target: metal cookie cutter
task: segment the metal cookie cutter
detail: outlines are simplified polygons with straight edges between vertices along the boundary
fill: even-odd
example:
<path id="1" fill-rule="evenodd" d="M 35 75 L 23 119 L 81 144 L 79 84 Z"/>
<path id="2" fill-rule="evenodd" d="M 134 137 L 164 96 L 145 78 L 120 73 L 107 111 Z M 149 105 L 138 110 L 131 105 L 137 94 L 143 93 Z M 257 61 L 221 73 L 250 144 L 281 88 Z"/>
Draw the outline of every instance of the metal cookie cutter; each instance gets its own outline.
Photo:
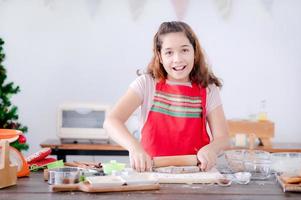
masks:
<path id="1" fill-rule="evenodd" d="M 75 167 L 61 167 L 63 168 L 58 168 L 50 169 L 48 173 L 49 178 L 48 179 L 48 184 L 52 185 L 61 184 L 71 184 L 78 183 L 79 181 L 80 176 L 80 172 L 79 168 Z"/>

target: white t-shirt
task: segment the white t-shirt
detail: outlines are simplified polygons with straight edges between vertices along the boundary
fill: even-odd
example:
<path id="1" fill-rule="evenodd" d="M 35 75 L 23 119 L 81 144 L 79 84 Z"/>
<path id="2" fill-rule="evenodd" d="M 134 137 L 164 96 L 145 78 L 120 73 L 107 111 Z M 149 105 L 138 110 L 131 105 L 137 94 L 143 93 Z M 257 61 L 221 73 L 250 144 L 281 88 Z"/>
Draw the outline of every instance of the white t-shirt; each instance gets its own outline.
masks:
<path id="1" fill-rule="evenodd" d="M 152 77 L 152 76 L 148 74 L 145 74 L 138 77 L 130 84 L 130 88 L 134 90 L 142 100 L 141 110 L 140 116 L 139 123 L 140 131 L 147 119 L 148 114 L 153 104 L 154 93 L 155 93 L 156 82 Z M 210 84 L 207 88 L 207 99 L 206 103 L 207 115 L 213 110 L 219 106 L 222 105 L 221 98 L 219 92 L 219 88 L 214 84 Z M 190 82 L 184 83 L 173 82 L 168 80 L 167 79 L 166 83 L 172 85 L 183 85 L 192 86 Z"/>

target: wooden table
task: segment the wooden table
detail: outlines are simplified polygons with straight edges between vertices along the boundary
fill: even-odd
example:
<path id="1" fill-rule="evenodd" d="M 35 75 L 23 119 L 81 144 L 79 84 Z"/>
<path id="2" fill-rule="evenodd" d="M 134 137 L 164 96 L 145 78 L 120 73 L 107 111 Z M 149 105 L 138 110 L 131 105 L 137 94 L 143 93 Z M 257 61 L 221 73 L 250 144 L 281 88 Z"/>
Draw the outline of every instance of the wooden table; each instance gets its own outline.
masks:
<path id="1" fill-rule="evenodd" d="M 259 146 L 255 147 L 255 149 L 260 150 L 266 151 L 271 153 L 284 152 L 301 152 L 301 143 L 272 143 L 272 145 L 270 146 Z M 231 149 L 239 149 L 239 147 L 231 147 Z"/>
<path id="2" fill-rule="evenodd" d="M 51 155 L 56 155 L 58 160 L 62 159 L 65 163 L 66 161 L 66 156 L 69 155 L 108 155 L 123 156 L 127 156 L 129 155 L 128 151 L 121 147 L 122 146 L 111 144 L 63 144 L 57 139 L 48 139 L 40 144 L 40 146 L 44 148 L 48 147 L 52 149 Z"/>
<path id="3" fill-rule="evenodd" d="M 213 200 L 218 199 L 223 200 L 250 199 L 254 200 L 259 199 L 270 200 L 297 199 L 301 200 L 301 193 L 283 193 L 280 187 L 274 178 L 266 181 L 252 181 L 247 185 L 232 184 L 230 187 L 223 187 L 216 185 L 195 184 L 191 185 L 183 184 L 162 184 L 160 190 L 152 191 L 121 192 L 103 193 L 66 192 L 58 193 L 49 192 L 49 185 L 43 180 L 43 176 L 41 172 L 31 173 L 30 178 L 22 178 L 18 179 L 17 185 L 6 188 L 0 190 L 0 199 L 6 200 L 10 199 L 19 200 L 24 200 L 28 199 L 32 200 L 49 199 L 58 200 L 81 199 L 90 200 L 94 199 L 127 200 L 143 199 L 146 200 L 160 199 L 165 200 L 165 199 L 180 200 L 203 199 L 209 199 Z"/>
<path id="4" fill-rule="evenodd" d="M 66 156 L 69 155 L 106 155 L 127 156 L 129 152 L 120 146 L 115 144 L 63 144 L 57 139 L 48 139 L 40 144 L 41 147 L 48 147 L 52 149 L 52 155 L 56 155 L 59 160 L 61 159 L 65 161 L 66 161 Z M 264 150 L 270 152 L 301 152 L 301 143 L 273 143 L 272 146 L 268 147 L 262 146 L 257 147 L 256 149 Z M 232 147 L 229 149 L 237 149 L 237 147 Z"/>

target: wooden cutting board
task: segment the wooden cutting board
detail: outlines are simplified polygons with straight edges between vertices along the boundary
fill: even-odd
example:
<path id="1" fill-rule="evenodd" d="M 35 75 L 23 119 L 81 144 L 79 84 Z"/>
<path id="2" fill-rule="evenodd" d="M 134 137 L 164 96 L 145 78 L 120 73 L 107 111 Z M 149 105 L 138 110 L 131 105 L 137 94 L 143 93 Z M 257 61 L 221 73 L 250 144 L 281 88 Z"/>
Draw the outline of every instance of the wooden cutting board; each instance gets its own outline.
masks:
<path id="1" fill-rule="evenodd" d="M 159 184 L 142 184 L 132 185 L 112 186 L 106 186 L 95 184 L 86 183 L 81 182 L 81 183 L 75 184 L 71 184 L 51 185 L 50 187 L 51 191 L 56 192 L 74 191 L 91 192 L 116 192 L 133 191 L 152 190 L 156 190 L 160 189 L 160 188 Z"/>
<path id="2" fill-rule="evenodd" d="M 301 186 L 300 182 L 299 184 L 289 184 L 284 182 L 281 178 L 281 176 L 277 175 L 276 176 L 277 180 L 279 183 L 283 190 L 283 192 L 301 192 Z"/>

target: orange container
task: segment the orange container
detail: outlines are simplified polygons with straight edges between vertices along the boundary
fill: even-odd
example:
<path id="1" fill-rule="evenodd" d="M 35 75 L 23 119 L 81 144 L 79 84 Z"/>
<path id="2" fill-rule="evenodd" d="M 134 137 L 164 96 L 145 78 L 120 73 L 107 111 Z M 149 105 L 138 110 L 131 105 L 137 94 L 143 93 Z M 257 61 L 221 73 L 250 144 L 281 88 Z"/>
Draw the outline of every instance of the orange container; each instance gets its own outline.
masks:
<path id="1" fill-rule="evenodd" d="M 29 176 L 30 173 L 28 164 L 22 154 L 18 150 L 13 147 L 10 146 L 9 149 L 9 154 L 11 163 L 16 164 L 18 168 L 17 169 L 17 176 L 20 177 Z M 0 129 L 0 140 L 5 140 L 11 142 L 12 142 L 18 139 L 19 135 L 23 134 L 21 131 L 12 129 Z M 0 147 L 0 152 L 2 151 Z"/>
<path id="2" fill-rule="evenodd" d="M 23 134 L 21 131 L 12 129 L 0 129 L 0 139 L 10 139 L 20 135 Z"/>

